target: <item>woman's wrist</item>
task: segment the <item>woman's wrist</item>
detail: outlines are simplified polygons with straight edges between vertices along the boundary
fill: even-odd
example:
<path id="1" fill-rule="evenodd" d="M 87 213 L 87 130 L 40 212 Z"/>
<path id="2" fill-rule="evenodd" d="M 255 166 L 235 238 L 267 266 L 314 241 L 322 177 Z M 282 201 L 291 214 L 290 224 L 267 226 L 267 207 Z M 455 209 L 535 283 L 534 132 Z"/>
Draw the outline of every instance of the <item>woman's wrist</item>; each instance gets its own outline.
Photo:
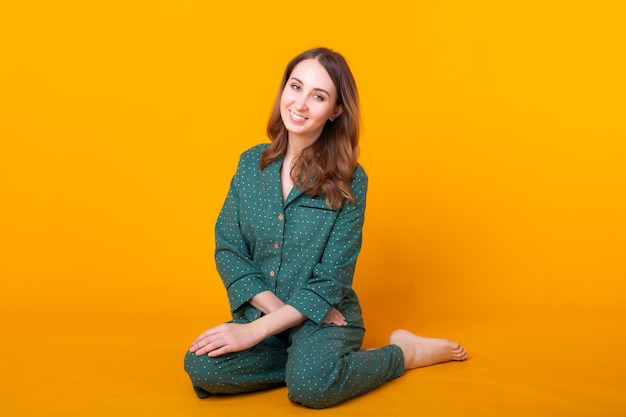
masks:
<path id="1" fill-rule="evenodd" d="M 265 291 L 258 294 L 250 300 L 250 304 L 254 307 L 262 312 L 267 315 L 277 310 L 283 306 L 284 302 L 277 297 L 273 292 L 269 291 Z"/>
<path id="2" fill-rule="evenodd" d="M 296 309 L 289 305 L 283 304 L 283 306 L 271 313 L 267 314 L 252 322 L 248 323 L 251 327 L 251 329 L 263 339 L 299 325 L 306 320 L 306 317 Z"/>
<path id="3" fill-rule="evenodd" d="M 260 318 L 246 324 L 250 330 L 255 336 L 256 341 L 257 339 L 257 344 L 268 337 L 273 335 L 268 328 L 264 320 L 262 320 L 264 316 Z"/>

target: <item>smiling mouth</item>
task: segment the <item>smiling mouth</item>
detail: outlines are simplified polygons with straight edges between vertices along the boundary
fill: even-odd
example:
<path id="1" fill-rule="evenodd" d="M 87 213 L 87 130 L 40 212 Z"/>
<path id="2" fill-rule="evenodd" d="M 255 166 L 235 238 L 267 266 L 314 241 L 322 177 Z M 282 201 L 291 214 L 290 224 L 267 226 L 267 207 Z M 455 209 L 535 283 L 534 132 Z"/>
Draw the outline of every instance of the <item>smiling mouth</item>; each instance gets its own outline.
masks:
<path id="1" fill-rule="evenodd" d="M 298 121 L 303 121 L 308 119 L 295 113 L 291 110 L 289 110 L 290 114 L 292 119 Z"/>

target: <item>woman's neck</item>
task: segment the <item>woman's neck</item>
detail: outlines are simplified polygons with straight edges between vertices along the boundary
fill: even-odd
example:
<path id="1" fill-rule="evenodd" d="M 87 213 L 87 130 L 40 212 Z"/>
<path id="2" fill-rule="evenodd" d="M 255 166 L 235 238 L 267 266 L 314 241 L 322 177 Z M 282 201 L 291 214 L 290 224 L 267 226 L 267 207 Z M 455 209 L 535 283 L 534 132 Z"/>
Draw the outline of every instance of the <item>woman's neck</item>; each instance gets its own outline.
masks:
<path id="1" fill-rule="evenodd" d="M 312 145 L 318 138 L 313 139 L 303 138 L 293 135 L 289 135 L 287 144 L 287 148 L 285 154 L 285 158 L 288 158 L 292 161 L 298 157 L 302 150 Z"/>

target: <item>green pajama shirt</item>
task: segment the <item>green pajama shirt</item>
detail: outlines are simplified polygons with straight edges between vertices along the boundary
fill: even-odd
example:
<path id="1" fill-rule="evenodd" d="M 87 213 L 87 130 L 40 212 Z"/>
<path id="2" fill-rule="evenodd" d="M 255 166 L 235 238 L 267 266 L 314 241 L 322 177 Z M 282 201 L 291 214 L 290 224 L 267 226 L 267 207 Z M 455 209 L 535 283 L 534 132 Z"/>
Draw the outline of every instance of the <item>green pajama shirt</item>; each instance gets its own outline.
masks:
<path id="1" fill-rule="evenodd" d="M 294 188 L 283 203 L 280 179 L 281 159 L 275 160 L 261 172 L 259 164 L 261 155 L 267 144 L 261 144 L 243 153 L 215 227 L 216 243 L 215 258 L 218 271 L 226 288 L 234 322 L 247 323 L 263 315 L 248 303 L 260 292 L 270 290 L 309 319 L 302 325 L 268 338 L 250 349 L 213 358 L 188 352 L 185 358 L 185 368 L 199 397 L 204 398 L 214 394 L 230 394 L 254 391 L 287 384 L 290 400 L 315 408 L 328 407 L 371 390 L 403 373 L 403 356 L 399 346 L 392 345 L 376 350 L 360 351 L 365 329 L 358 299 L 352 288 L 352 282 L 361 245 L 367 187 L 367 176 L 361 167 L 357 166 L 350 184 L 356 200 L 354 204 L 345 204 L 339 209 L 330 209 L 322 196 L 311 197 Z M 340 326 L 322 324 L 333 306 L 344 315 L 348 325 Z"/>

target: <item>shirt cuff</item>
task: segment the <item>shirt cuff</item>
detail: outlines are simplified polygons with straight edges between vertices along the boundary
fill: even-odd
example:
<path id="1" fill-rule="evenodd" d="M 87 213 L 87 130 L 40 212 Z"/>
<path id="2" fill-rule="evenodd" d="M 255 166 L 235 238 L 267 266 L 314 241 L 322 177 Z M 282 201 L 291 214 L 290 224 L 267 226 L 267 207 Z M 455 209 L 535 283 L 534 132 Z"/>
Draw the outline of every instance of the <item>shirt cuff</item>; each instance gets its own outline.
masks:
<path id="1" fill-rule="evenodd" d="M 319 325 L 321 325 L 324 320 L 328 315 L 332 308 L 332 306 L 324 299 L 313 291 L 303 289 L 296 292 L 286 303 L 295 308 L 309 319 Z"/>
<path id="2" fill-rule="evenodd" d="M 232 313 L 236 312 L 240 308 L 258 294 L 269 289 L 263 284 L 261 279 L 255 276 L 249 276 L 247 277 L 243 277 L 232 283 L 227 289 L 227 293 Z"/>

